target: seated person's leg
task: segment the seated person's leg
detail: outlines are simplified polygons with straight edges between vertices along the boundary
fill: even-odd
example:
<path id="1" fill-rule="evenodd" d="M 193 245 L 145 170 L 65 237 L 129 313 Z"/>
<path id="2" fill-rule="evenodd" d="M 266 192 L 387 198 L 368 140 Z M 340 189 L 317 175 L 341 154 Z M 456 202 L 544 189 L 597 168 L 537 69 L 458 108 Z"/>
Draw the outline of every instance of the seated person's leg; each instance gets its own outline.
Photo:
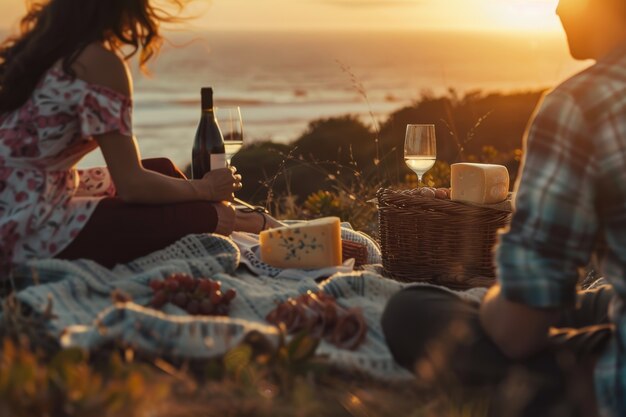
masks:
<path id="1" fill-rule="evenodd" d="M 143 167 L 148 170 L 160 173 L 164 175 L 176 178 L 186 179 L 186 177 L 182 171 L 170 160 L 167 158 L 151 158 L 149 159 L 143 159 L 141 162 Z"/>
<path id="2" fill-rule="evenodd" d="M 91 259 L 109 268 L 118 263 L 124 263 L 163 248 L 190 234 L 214 232 L 224 234 L 230 234 L 234 220 L 233 210 L 220 203 L 194 202 L 153 206 L 128 204 L 117 198 L 108 198 L 101 201 L 85 226 L 71 244 L 56 257 L 62 259 L 77 259 L 82 258 Z"/>
<path id="3" fill-rule="evenodd" d="M 419 379 L 454 379 L 457 383 L 478 385 L 499 383 L 505 376 L 510 361 L 504 357 L 483 331 L 479 323 L 478 306 L 473 305 L 444 290 L 430 287 L 410 287 L 392 297 L 387 306 L 382 318 L 382 325 L 389 349 L 398 363 L 409 370 L 416 373 Z"/>
<path id="4" fill-rule="evenodd" d="M 609 285 L 605 285 L 593 290 L 580 291 L 578 294 L 578 300 L 576 309 L 563 313 L 557 327 L 562 328 L 579 328 L 610 323 L 608 315 L 609 305 L 615 294 L 613 287 Z"/>
<path id="5" fill-rule="evenodd" d="M 390 351 L 398 363 L 416 374 L 418 380 L 445 390 L 456 387 L 473 388 L 480 386 L 494 387 L 493 415 L 513 415 L 528 416 L 549 415 L 552 411 L 560 409 L 566 416 L 581 415 L 574 410 L 594 410 L 586 399 L 593 398 L 592 370 L 594 361 L 611 335 L 611 326 L 603 325 L 554 334 L 552 348 L 523 361 L 514 361 L 506 358 L 485 334 L 479 322 L 478 307 L 466 302 L 443 290 L 425 287 L 411 287 L 400 292 L 391 298 L 382 317 L 382 326 Z M 582 304 L 597 306 L 594 310 L 601 310 L 599 300 L 604 298 L 607 293 L 594 293 Z M 589 395 L 580 394 L 587 388 Z"/>

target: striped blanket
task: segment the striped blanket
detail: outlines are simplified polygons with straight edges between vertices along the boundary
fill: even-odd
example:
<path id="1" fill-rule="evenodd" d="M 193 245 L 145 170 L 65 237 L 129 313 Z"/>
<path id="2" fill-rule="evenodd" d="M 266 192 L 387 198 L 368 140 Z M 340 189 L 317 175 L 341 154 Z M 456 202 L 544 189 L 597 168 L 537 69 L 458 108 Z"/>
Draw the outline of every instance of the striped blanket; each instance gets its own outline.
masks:
<path id="1" fill-rule="evenodd" d="M 253 237 L 247 236 L 190 235 L 167 248 L 111 270 L 87 260 L 72 261 L 48 260 L 33 261 L 18 270 L 13 279 L 25 288 L 17 293 L 18 300 L 41 314 L 52 301 L 54 317 L 49 324 L 49 331 L 61 340 L 62 346 L 95 349 L 116 340 L 151 355 L 174 355 L 178 357 L 198 359 L 218 357 L 241 342 L 250 331 L 259 331 L 272 343 L 278 343 L 277 329 L 265 322 L 266 315 L 275 307 L 276 303 L 309 291 L 323 291 L 337 298 L 338 303 L 345 307 L 362 308 L 368 327 L 366 342 L 356 351 L 342 350 L 323 340 L 316 352 L 338 368 L 364 373 L 383 380 L 402 380 L 411 378 L 410 374 L 395 364 L 386 345 L 380 324 L 380 316 L 389 297 L 406 285 L 384 278 L 375 272 L 353 271 L 346 267 L 322 273 L 330 278 L 318 284 L 319 271 L 293 271 L 274 275 L 260 273 L 264 268 L 251 268 L 249 263 L 240 262 L 244 251 L 249 262 L 254 256 Z M 152 279 L 165 277 L 172 273 L 186 273 L 195 277 L 207 277 L 221 281 L 224 289 L 234 288 L 238 295 L 231 305 L 229 318 L 190 316 L 176 306 L 167 304 L 161 312 L 146 307 L 152 294 L 148 284 Z M 115 290 L 121 291 L 132 298 L 131 302 L 114 302 L 110 294 Z M 478 290 L 458 294 L 471 300 L 478 300 L 485 290 Z M 344 228 L 344 238 L 364 239 Z M 381 257 L 375 246 L 369 246 L 375 253 L 374 260 Z"/>

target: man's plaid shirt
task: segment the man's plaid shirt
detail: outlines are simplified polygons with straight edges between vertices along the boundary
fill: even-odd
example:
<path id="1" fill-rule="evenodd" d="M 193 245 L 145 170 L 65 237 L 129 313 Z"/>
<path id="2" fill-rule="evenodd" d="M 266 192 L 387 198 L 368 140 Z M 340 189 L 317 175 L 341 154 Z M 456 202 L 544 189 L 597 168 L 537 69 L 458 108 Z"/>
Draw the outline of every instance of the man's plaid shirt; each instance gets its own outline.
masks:
<path id="1" fill-rule="evenodd" d="M 496 255 L 499 279 L 504 296 L 509 300 L 540 308 L 567 308 L 575 303 L 579 269 L 589 264 L 592 254 L 596 254 L 603 274 L 614 286 L 619 298 L 614 302 L 612 316 L 616 329 L 615 336 L 596 367 L 596 387 L 600 408 L 603 416 L 626 416 L 626 309 L 622 306 L 626 297 L 626 45 L 610 54 L 588 69 L 568 80 L 547 95 L 538 108 L 526 137 L 524 163 L 517 186 L 516 210 L 509 230 L 501 235 Z"/>

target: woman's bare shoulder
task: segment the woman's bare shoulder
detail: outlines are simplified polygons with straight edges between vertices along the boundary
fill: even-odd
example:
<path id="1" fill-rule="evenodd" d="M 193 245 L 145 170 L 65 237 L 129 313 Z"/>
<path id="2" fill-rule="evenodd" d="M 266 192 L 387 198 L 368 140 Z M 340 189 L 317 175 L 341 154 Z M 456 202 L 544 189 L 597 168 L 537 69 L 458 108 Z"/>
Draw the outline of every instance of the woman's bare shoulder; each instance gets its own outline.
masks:
<path id="1" fill-rule="evenodd" d="M 85 48 L 71 66 L 75 72 L 77 77 L 91 84 L 95 84 L 107 87 L 126 95 L 130 96 L 132 91 L 132 84 L 130 75 L 125 62 L 117 55 L 100 44 L 96 43 L 92 43 Z"/>

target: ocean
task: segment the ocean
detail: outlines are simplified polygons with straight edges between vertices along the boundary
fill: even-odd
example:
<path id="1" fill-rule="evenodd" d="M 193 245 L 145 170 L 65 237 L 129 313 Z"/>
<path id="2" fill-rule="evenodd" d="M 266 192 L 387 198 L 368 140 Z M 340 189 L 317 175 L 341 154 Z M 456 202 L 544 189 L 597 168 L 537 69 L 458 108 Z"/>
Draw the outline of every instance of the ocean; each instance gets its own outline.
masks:
<path id="1" fill-rule="evenodd" d="M 131 65 L 134 81 L 134 129 L 143 157 L 167 156 L 180 165 L 187 164 L 199 116 L 200 87 L 213 86 L 217 106 L 240 105 L 242 113 L 245 143 L 266 140 L 287 143 L 296 139 L 305 131 L 309 122 L 318 118 L 354 113 L 371 124 L 370 110 L 381 121 L 390 113 L 419 99 L 425 93 L 444 94 L 452 88 L 461 93 L 477 90 L 491 91 L 514 91 L 551 87 L 590 64 L 574 61 L 569 56 L 564 36 L 553 34 L 462 33 L 440 32 L 323 32 L 317 33 L 233 32 L 171 33 L 159 57 L 149 64 L 150 76 L 141 75 L 135 63 Z M 81 167 L 104 164 L 97 150 L 80 162 Z"/>

